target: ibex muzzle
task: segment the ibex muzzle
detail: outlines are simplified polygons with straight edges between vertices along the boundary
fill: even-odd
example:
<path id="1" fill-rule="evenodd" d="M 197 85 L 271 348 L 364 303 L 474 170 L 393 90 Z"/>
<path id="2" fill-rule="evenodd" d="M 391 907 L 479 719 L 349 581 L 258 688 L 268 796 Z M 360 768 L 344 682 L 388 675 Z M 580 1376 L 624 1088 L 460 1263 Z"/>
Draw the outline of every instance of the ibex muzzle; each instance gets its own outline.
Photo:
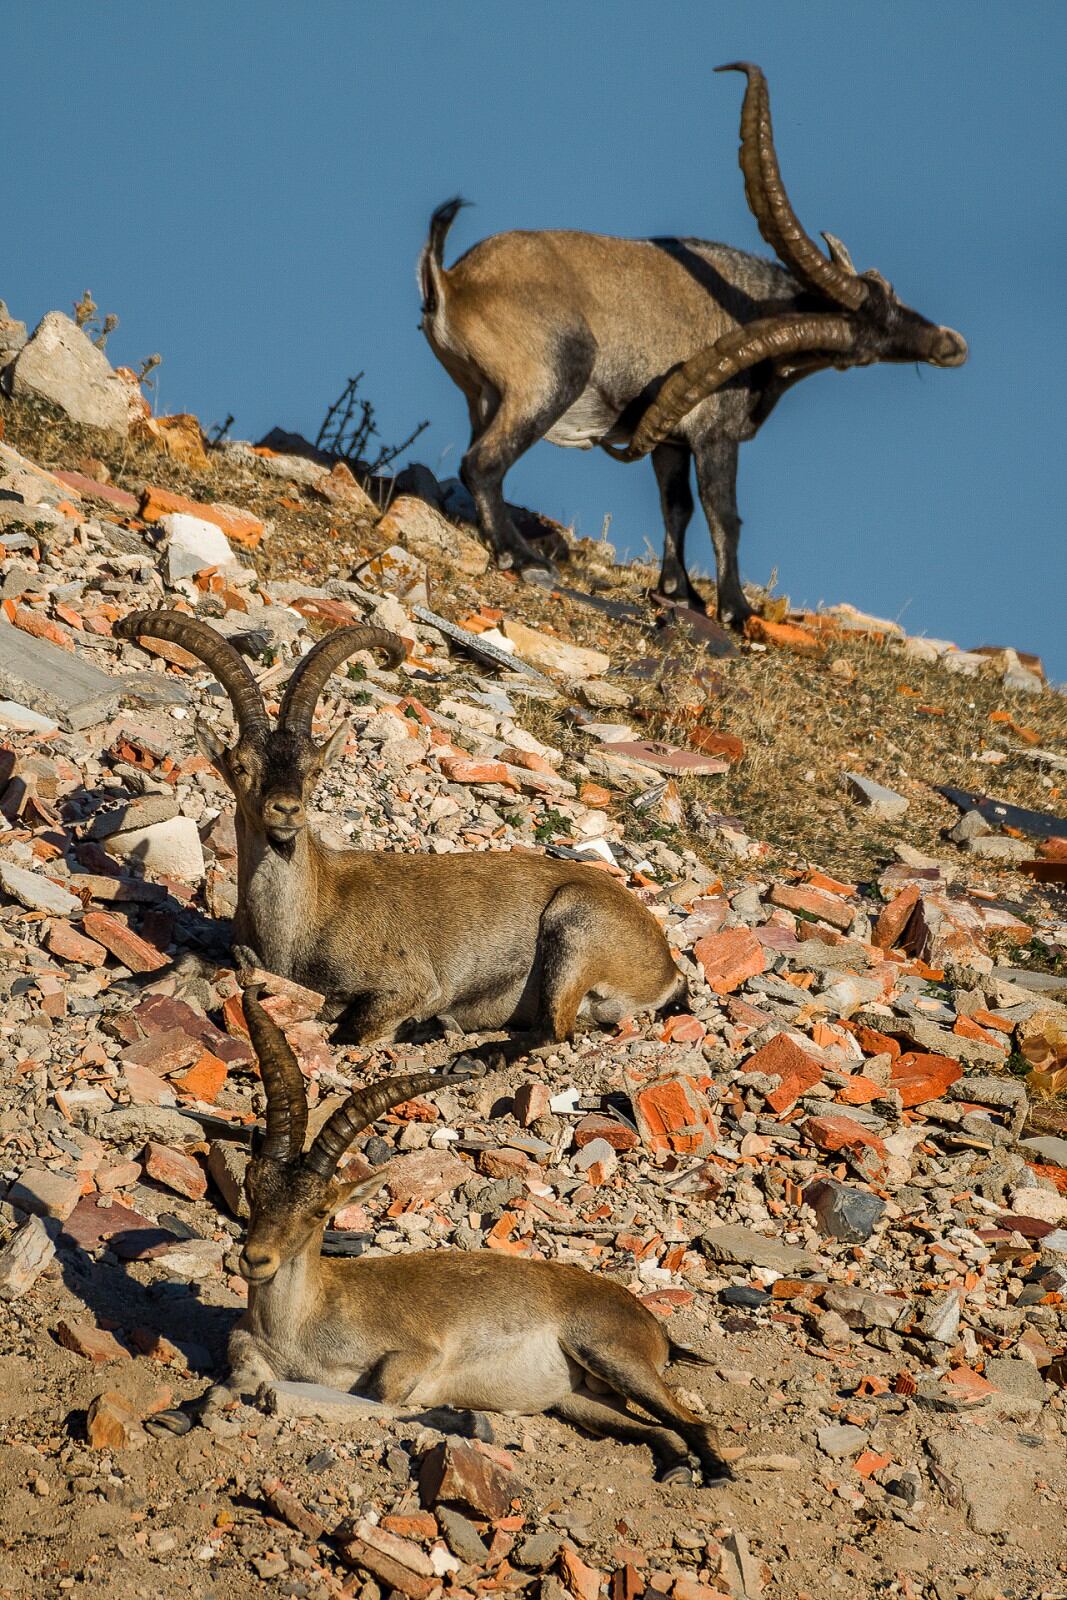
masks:
<path id="1" fill-rule="evenodd" d="M 264 1009 L 257 988 L 245 992 L 245 1013 L 267 1096 L 266 1131 L 247 1168 L 246 1189 L 251 1214 L 240 1268 L 249 1286 L 248 1308 L 230 1336 L 228 1384 L 210 1392 L 208 1410 L 280 1380 L 321 1383 L 404 1408 L 448 1406 L 529 1414 L 549 1409 L 586 1430 L 649 1446 L 665 1477 L 688 1476 L 688 1454 L 696 1456 L 706 1484 L 730 1477 L 713 1430 L 674 1396 L 661 1375 L 669 1360 L 702 1360 L 669 1340 L 654 1315 L 617 1282 L 562 1263 L 455 1250 L 345 1259 L 321 1257 L 325 1221 L 342 1205 L 369 1195 L 388 1174 L 381 1170 L 364 1180 L 347 1181 L 337 1167 L 355 1137 L 390 1107 L 441 1084 L 432 1073 L 393 1078 L 353 1091 L 304 1152 L 308 1109 L 299 1065 L 283 1034 Z"/>
<path id="2" fill-rule="evenodd" d="M 333 850 L 321 843 L 307 824 L 307 811 L 322 771 L 344 748 L 348 731 L 344 724 L 321 745 L 312 736 L 312 716 L 330 673 L 358 650 L 380 650 L 392 666 L 404 658 L 397 636 L 361 625 L 337 630 L 318 643 L 294 668 L 272 727 L 252 671 L 229 643 L 204 622 L 175 611 L 129 615 L 114 626 L 120 638 L 158 637 L 178 642 L 210 668 L 229 695 L 238 724 L 237 740 L 228 747 L 205 725 L 198 725 L 199 744 L 235 793 L 239 861 L 235 943 L 250 946 L 263 966 L 327 996 L 326 1016 L 356 1040 L 391 1039 L 402 1026 L 441 1018 L 466 1030 L 531 1029 L 539 1041 L 569 1037 L 580 1012 L 606 1024 L 675 1002 L 686 990 L 660 926 L 633 895 L 597 868 L 525 853 L 407 854 Z"/>
<path id="3" fill-rule="evenodd" d="M 733 63 L 748 78 L 741 118 L 740 161 L 749 207 L 781 266 L 729 247 L 689 238 L 617 239 L 577 232 L 516 232 L 487 238 L 445 270 L 442 249 L 460 203 L 454 200 L 435 211 L 420 262 L 424 333 L 438 358 L 468 398 L 473 434 L 460 471 L 477 507 L 481 532 L 502 566 L 544 566 L 508 518 L 502 485 L 510 466 L 541 437 L 565 447 L 601 447 L 625 462 L 650 454 L 658 482 L 666 534 L 658 594 L 705 609 L 685 567 L 684 539 L 694 506 L 690 483 L 692 463 L 716 555 L 718 616 L 738 627 L 751 615 L 738 575 L 737 446 L 755 434 L 782 395 L 800 379 L 819 370 L 908 361 L 955 368 L 967 359 L 963 336 L 904 306 L 880 273 L 857 273 L 845 246 L 826 233 L 826 255 L 808 235 L 793 212 L 778 169 L 765 75 L 752 63 Z"/>

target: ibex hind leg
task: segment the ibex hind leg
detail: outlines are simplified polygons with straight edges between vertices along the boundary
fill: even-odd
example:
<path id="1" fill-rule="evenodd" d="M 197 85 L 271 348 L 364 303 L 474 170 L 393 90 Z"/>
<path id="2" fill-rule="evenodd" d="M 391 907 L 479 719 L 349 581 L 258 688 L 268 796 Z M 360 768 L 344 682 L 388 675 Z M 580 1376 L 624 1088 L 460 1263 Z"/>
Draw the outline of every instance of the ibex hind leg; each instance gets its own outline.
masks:
<path id="1" fill-rule="evenodd" d="M 558 1042 L 569 1038 L 574 1031 L 580 1007 L 591 986 L 599 918 L 584 889 L 575 883 L 558 889 L 543 913 L 540 926 L 541 958 L 541 1005 L 535 1032 L 545 1042 Z"/>
<path id="2" fill-rule="evenodd" d="M 614 1393 L 645 1410 L 666 1428 L 681 1437 L 699 1462 L 706 1486 L 732 1479 L 733 1474 L 719 1453 L 715 1431 L 677 1399 L 654 1366 L 641 1355 L 619 1347 L 604 1349 L 583 1344 L 575 1348 L 567 1348 L 567 1353 L 584 1369 L 610 1386 Z"/>
<path id="3" fill-rule="evenodd" d="M 613 1437 L 628 1443 L 647 1445 L 656 1463 L 661 1481 L 677 1481 L 689 1478 L 688 1449 L 674 1432 L 645 1422 L 629 1413 L 620 1402 L 595 1396 L 580 1390 L 572 1393 L 553 1407 L 554 1412 L 566 1421 L 600 1437 Z"/>
<path id="4" fill-rule="evenodd" d="M 554 354 L 554 367 L 537 368 L 527 392 L 511 388 L 503 395 L 486 424 L 476 428 L 460 469 L 461 478 L 476 504 L 481 532 L 501 566 L 524 568 L 547 567 L 546 559 L 523 538 L 507 513 L 502 480 L 514 462 L 547 433 L 581 394 L 591 373 L 595 354 L 587 341 L 573 335 L 560 334 Z"/>

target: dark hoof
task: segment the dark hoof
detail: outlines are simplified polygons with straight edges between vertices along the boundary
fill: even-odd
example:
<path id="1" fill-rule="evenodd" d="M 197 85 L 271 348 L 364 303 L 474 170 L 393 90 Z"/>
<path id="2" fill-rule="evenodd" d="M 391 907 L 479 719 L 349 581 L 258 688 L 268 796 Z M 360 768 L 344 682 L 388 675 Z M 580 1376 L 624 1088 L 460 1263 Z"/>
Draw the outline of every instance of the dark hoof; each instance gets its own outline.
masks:
<path id="1" fill-rule="evenodd" d="M 702 1486 L 707 1489 L 723 1487 L 737 1480 L 735 1474 L 725 1462 L 717 1461 L 703 1463 L 701 1471 Z"/>
<path id="2" fill-rule="evenodd" d="M 495 1443 L 495 1434 L 490 1418 L 486 1413 L 478 1411 L 470 1411 L 468 1415 L 468 1420 L 466 1436 L 470 1438 L 490 1445 Z"/>
<path id="3" fill-rule="evenodd" d="M 649 599 L 654 605 L 683 612 L 689 610 L 704 616 L 708 615 L 708 606 L 704 599 L 694 590 L 674 595 L 670 595 L 659 589 L 649 592 Z"/>
<path id="4" fill-rule="evenodd" d="M 145 1419 L 144 1426 L 147 1432 L 161 1436 L 166 1433 L 179 1436 L 190 1432 L 193 1426 L 193 1419 L 185 1412 L 179 1409 L 171 1409 L 156 1413 Z"/>
<path id="5" fill-rule="evenodd" d="M 685 1463 L 680 1462 L 664 1467 L 658 1475 L 658 1481 L 665 1484 L 693 1485 L 695 1480 L 692 1469 Z"/>
<path id="6" fill-rule="evenodd" d="M 739 632 L 743 631 L 746 624 L 755 614 L 751 607 L 743 603 L 727 606 L 720 606 L 717 613 L 719 622 L 734 631 Z"/>

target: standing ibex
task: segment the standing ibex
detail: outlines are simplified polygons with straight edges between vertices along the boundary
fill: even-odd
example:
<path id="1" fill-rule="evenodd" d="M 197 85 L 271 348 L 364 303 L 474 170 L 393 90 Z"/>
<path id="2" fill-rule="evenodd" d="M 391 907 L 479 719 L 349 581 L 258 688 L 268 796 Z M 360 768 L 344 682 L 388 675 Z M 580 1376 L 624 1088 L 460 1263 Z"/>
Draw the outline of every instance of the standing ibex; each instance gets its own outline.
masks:
<path id="1" fill-rule="evenodd" d="M 308 1110 L 301 1071 L 291 1048 L 251 987 L 244 992 L 245 1013 L 267 1097 L 266 1131 L 247 1168 L 245 1183 L 250 1215 L 239 1270 L 249 1285 L 248 1307 L 229 1339 L 229 1382 L 208 1394 L 208 1409 L 278 1380 L 316 1382 L 405 1408 L 439 1406 L 529 1414 L 550 1410 L 590 1431 L 649 1445 L 667 1478 L 686 1475 L 688 1450 L 696 1456 L 707 1484 L 732 1475 L 717 1451 L 714 1431 L 674 1397 L 660 1374 L 669 1360 L 702 1361 L 669 1339 L 652 1313 L 621 1285 L 567 1264 L 455 1250 L 335 1260 L 320 1255 L 325 1223 L 338 1209 L 375 1191 L 387 1175 L 387 1168 L 354 1183 L 336 1175 L 339 1161 L 358 1134 L 391 1107 L 442 1083 L 434 1074 L 393 1077 L 353 1091 L 304 1152 Z M 628 1401 L 652 1415 L 659 1427 L 626 1411 Z"/>
<path id="2" fill-rule="evenodd" d="M 226 780 L 237 801 L 238 891 L 235 943 L 250 946 L 265 968 L 325 994 L 327 1019 L 340 1021 L 340 1037 L 390 1040 L 404 1023 L 439 1019 L 464 1030 L 531 1029 L 550 1041 L 570 1037 L 580 1010 L 607 1024 L 639 1011 L 662 1009 L 686 991 L 659 923 L 635 897 L 597 868 L 526 853 L 404 854 L 332 849 L 308 828 L 307 809 L 323 769 L 342 750 L 349 732 L 344 724 L 321 746 L 312 738 L 313 713 L 330 674 L 357 651 L 378 649 L 394 667 L 405 655 L 398 636 L 370 626 L 343 627 L 323 638 L 293 669 L 273 728 L 254 676 L 234 647 L 205 622 L 175 611 L 133 613 L 115 624 L 115 634 L 127 639 L 155 637 L 176 642 L 209 667 L 230 697 L 239 735 L 229 749 L 201 722 L 196 726 L 200 747 Z"/>
<path id="3" fill-rule="evenodd" d="M 473 435 L 460 472 L 477 508 L 482 533 L 501 565 L 534 568 L 545 565 L 509 520 L 501 488 L 506 471 L 539 439 L 580 449 L 601 445 L 620 460 L 634 460 L 651 452 L 667 534 L 658 590 L 664 598 L 705 609 L 685 567 L 684 539 L 693 508 L 689 467 L 695 458 L 698 489 L 716 554 L 718 617 L 740 627 L 751 613 L 741 588 L 737 559 L 736 470 L 739 443 L 753 436 L 786 390 L 811 372 L 887 361 L 959 366 L 968 356 L 963 337 L 904 306 L 878 272 L 856 273 L 845 247 L 828 233 L 829 260 L 800 226 L 784 190 L 773 142 L 767 85 L 759 67 L 734 62 L 748 76 L 741 121 L 740 160 L 749 208 L 783 267 L 731 247 L 687 238 L 627 240 L 578 232 L 511 232 L 481 241 L 447 271 L 441 263 L 446 234 L 462 202 L 455 199 L 435 211 L 419 266 L 425 333 L 434 352 L 467 397 Z"/>

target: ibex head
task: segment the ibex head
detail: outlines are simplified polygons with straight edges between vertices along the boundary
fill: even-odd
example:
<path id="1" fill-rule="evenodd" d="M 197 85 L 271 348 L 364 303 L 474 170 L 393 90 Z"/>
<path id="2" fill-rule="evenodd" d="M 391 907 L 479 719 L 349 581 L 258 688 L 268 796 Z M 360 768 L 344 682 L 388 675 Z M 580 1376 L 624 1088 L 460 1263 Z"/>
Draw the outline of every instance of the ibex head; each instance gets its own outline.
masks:
<path id="1" fill-rule="evenodd" d="M 817 303 L 812 310 L 756 319 L 727 334 L 672 372 L 640 421 L 628 449 L 608 451 L 629 460 L 645 455 L 670 435 L 689 410 L 739 374 L 765 361 L 773 361 L 781 375 L 821 366 L 849 367 L 877 362 L 923 362 L 942 367 L 961 366 L 967 358 L 967 344 L 958 331 L 933 323 L 901 302 L 886 279 L 875 270 L 857 274 L 847 248 L 831 234 L 824 233 L 829 259 L 806 233 L 793 210 L 783 184 L 774 145 L 767 82 L 759 66 L 740 61 L 715 70 L 745 72 L 748 81 L 742 109 L 739 158 L 747 200 L 762 235 L 785 266 Z"/>
<path id="2" fill-rule="evenodd" d="M 440 1075 L 428 1073 L 392 1077 L 353 1091 L 304 1152 L 308 1113 L 303 1074 L 283 1032 L 262 1007 L 260 985 L 244 990 L 244 1011 L 267 1098 L 265 1132 L 257 1137 L 244 1180 L 250 1215 L 245 1243 L 238 1265 L 247 1283 L 261 1285 L 270 1281 L 284 1264 L 310 1247 L 317 1248 L 328 1219 L 350 1201 L 370 1196 L 384 1181 L 381 1172 L 351 1182 L 337 1176 L 338 1164 L 356 1137 L 390 1108 L 441 1084 Z"/>
<path id="3" fill-rule="evenodd" d="M 282 854 L 291 854 L 297 835 L 306 827 L 307 809 L 321 773 L 342 750 L 349 730 L 344 723 L 321 745 L 311 735 L 316 704 L 331 673 L 355 652 L 370 649 L 383 651 L 390 666 L 397 666 L 406 653 L 399 637 L 383 629 L 359 625 L 336 630 L 324 638 L 298 663 L 288 683 L 274 727 L 270 723 L 261 694 L 249 666 L 229 642 L 205 622 L 176 611 L 133 613 L 116 623 L 114 633 L 125 638 L 157 637 L 179 644 L 209 667 L 230 698 L 238 728 L 238 739 L 228 748 L 205 723 L 198 721 L 196 731 L 201 750 L 218 769 L 233 792 L 244 821 L 265 835 L 272 846 Z"/>

